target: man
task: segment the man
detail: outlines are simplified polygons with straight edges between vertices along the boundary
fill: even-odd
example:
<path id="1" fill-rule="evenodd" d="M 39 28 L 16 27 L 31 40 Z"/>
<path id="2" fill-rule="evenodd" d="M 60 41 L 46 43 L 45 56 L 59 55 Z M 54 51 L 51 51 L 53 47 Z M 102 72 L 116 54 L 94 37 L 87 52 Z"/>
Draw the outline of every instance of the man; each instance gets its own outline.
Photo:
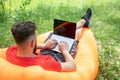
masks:
<path id="1" fill-rule="evenodd" d="M 34 31 L 36 31 L 36 27 L 35 23 L 34 23 L 30 21 L 26 21 L 19 23 L 15 23 L 11 29 L 12 34 L 17 45 L 15 46 L 13 46 L 9 47 L 6 53 L 7 57 L 7 60 L 12 63 L 17 65 L 26 67 L 27 66 L 38 65 L 42 67 L 43 69 L 55 71 L 74 71 L 76 69 L 76 65 L 72 57 L 69 53 L 68 51 L 68 47 L 67 42 L 62 41 L 62 42 L 59 43 L 59 49 L 63 55 L 65 59 L 65 62 L 58 62 L 52 57 L 48 55 L 44 55 L 38 54 L 35 53 L 36 48 L 41 49 L 52 49 L 57 42 L 57 41 L 53 39 L 49 39 L 46 43 L 41 44 L 37 44 L 36 38 L 37 38 L 36 32 Z M 92 14 L 92 11 L 89 7 L 85 15 L 83 16 L 81 21 L 77 23 L 77 28 L 84 27 L 88 27 L 89 23 L 89 20 Z M 80 33 L 79 29 L 76 34 L 77 37 Z"/>

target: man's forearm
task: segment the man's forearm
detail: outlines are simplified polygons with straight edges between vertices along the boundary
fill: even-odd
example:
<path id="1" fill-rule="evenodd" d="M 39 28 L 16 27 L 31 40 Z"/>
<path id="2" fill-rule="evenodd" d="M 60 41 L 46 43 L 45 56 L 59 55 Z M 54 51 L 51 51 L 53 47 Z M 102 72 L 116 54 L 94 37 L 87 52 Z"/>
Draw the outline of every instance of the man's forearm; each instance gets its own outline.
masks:
<path id="1" fill-rule="evenodd" d="M 65 57 L 65 62 L 63 62 L 61 63 L 62 69 L 61 71 L 74 71 L 76 69 L 76 65 L 72 57 L 67 50 L 65 51 L 63 51 L 64 59 Z"/>
<path id="2" fill-rule="evenodd" d="M 43 44 L 37 44 L 37 49 L 45 49 L 45 45 Z"/>
<path id="3" fill-rule="evenodd" d="M 68 51 L 66 49 L 64 52 L 63 50 L 64 59 L 65 57 L 65 62 L 74 61 L 72 57 Z"/>

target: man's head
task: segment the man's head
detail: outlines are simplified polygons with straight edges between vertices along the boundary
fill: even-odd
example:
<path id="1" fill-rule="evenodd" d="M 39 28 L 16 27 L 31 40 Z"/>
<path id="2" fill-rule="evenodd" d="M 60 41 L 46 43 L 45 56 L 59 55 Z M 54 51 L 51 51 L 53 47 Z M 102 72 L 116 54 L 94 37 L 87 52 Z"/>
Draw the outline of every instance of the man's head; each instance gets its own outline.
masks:
<path id="1" fill-rule="evenodd" d="M 11 31 L 17 45 L 20 46 L 27 45 L 29 42 L 34 41 L 36 42 L 36 32 L 35 32 L 37 27 L 36 27 L 35 23 L 34 23 L 30 21 L 22 21 L 24 22 L 16 23 L 15 23 L 11 29 Z M 34 47 L 37 47 L 35 45 L 37 44 L 35 43 Z"/>

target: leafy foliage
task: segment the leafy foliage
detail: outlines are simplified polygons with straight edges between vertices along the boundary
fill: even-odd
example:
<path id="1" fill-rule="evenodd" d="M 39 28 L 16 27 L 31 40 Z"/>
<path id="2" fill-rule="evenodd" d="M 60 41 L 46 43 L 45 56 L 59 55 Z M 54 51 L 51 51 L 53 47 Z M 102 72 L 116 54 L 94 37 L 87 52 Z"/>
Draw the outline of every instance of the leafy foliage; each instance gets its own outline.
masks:
<path id="1" fill-rule="evenodd" d="M 52 30 L 53 23 L 53 19 L 55 18 L 77 22 L 83 16 L 86 11 L 87 8 L 90 7 L 93 9 L 93 16 L 92 20 L 91 29 L 94 33 L 95 37 L 97 41 L 99 52 L 99 63 L 100 63 L 98 75 L 96 78 L 96 80 L 119 80 L 120 78 L 120 21 L 120 5 L 119 0 L 83 0 L 85 1 L 81 0 L 0 0 L 0 47 L 6 47 L 10 45 L 14 44 L 12 36 L 10 32 L 10 28 L 14 22 L 18 21 L 29 20 L 33 21 L 34 22 L 38 25 L 38 32 L 39 34 L 42 33 Z M 15 4 L 15 8 L 14 6 Z"/>
<path id="2" fill-rule="evenodd" d="M 15 19 L 16 21 L 20 21 L 27 20 L 29 18 L 29 14 L 26 9 L 27 5 L 29 5 L 31 2 L 31 0 L 23 0 L 21 3 L 21 4 L 18 9 L 15 10 Z"/>

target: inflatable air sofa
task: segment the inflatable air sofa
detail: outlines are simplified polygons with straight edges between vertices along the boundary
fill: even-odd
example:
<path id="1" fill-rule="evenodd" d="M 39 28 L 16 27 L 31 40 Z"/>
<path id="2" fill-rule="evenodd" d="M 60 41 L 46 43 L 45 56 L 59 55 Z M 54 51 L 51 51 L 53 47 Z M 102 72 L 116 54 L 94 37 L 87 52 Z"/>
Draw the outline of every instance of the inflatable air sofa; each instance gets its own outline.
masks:
<path id="1" fill-rule="evenodd" d="M 76 71 L 72 72 L 57 72 L 45 70 L 41 67 L 39 66 L 35 66 L 23 67 L 15 65 L 11 63 L 6 60 L 6 49 L 8 48 L 0 49 L 0 80 L 94 80 L 97 74 L 98 70 L 99 63 L 98 60 L 98 51 L 95 38 L 94 38 L 93 34 L 89 28 L 84 28 L 82 32 L 82 36 L 79 39 L 78 48 L 77 53 L 75 59 L 74 58 L 76 65 L 77 63 L 77 67 Z M 49 32 L 39 35 L 38 36 L 38 43 L 43 43 L 45 39 L 46 39 L 49 34 Z"/>

